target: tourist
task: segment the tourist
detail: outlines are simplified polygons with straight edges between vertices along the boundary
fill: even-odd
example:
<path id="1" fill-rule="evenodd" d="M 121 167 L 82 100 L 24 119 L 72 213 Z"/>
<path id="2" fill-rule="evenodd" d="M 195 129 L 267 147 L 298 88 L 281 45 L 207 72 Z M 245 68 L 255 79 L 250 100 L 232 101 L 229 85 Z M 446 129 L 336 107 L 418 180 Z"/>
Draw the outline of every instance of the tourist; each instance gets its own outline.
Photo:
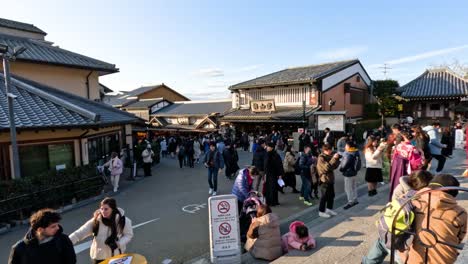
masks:
<path id="1" fill-rule="evenodd" d="M 110 171 L 110 173 L 111 183 L 113 187 L 113 191 L 116 192 L 118 191 L 120 176 L 122 174 L 123 170 L 123 164 L 121 160 L 119 158 L 117 153 L 112 151 L 111 155 L 111 159 L 102 166 L 107 167 L 109 167 Z"/>
<path id="2" fill-rule="evenodd" d="M 345 211 L 346 210 L 358 204 L 357 195 L 357 174 L 361 167 L 361 160 L 359 151 L 356 146 L 354 142 L 348 141 L 345 148 L 345 152 L 343 156 L 343 159 L 340 164 L 339 169 L 342 173 L 344 177 L 344 181 L 345 191 L 347 195 L 348 203 L 344 207 Z"/>
<path id="3" fill-rule="evenodd" d="M 313 156 L 311 150 L 311 146 L 307 144 L 304 148 L 304 153 L 299 158 L 299 163 L 301 179 L 302 183 L 301 190 L 301 195 L 299 199 L 304 201 L 304 204 L 308 206 L 312 206 L 313 204 L 311 200 L 313 199 L 312 194 L 312 174 L 311 167 L 316 165 L 316 160 Z"/>
<path id="4" fill-rule="evenodd" d="M 212 142 L 210 144 L 210 150 L 206 153 L 205 154 L 204 160 L 204 164 L 208 171 L 209 194 L 214 196 L 217 195 L 218 172 L 219 170 L 224 168 L 224 163 L 222 155 L 217 149 L 216 147 L 216 143 Z"/>
<path id="5" fill-rule="evenodd" d="M 366 170 L 365 179 L 367 183 L 368 187 L 368 196 L 373 196 L 377 195 L 377 182 L 383 182 L 382 167 L 383 169 L 383 156 L 386 145 L 386 143 L 382 141 L 379 145 L 379 140 L 373 136 L 369 136 L 367 145 L 365 146 L 364 151 L 366 162 Z"/>
<path id="6" fill-rule="evenodd" d="M 447 145 L 441 143 L 441 133 L 439 132 L 440 128 L 440 123 L 436 122 L 434 122 L 431 126 L 427 126 L 423 128 L 427 133 L 430 139 L 430 142 L 429 147 L 431 152 L 431 156 L 438 161 L 436 172 L 441 172 L 443 169 L 447 158 L 442 155 L 442 149 L 447 147 Z"/>
<path id="7" fill-rule="evenodd" d="M 299 193 L 299 192 L 296 188 L 296 179 L 295 170 L 296 158 L 293 147 L 292 146 L 288 146 L 285 152 L 286 153 L 283 162 L 284 177 L 283 178 L 285 185 L 284 187 L 291 187 L 293 193 Z M 283 187 L 279 190 L 283 191 Z"/>
<path id="8" fill-rule="evenodd" d="M 264 191 L 266 203 L 270 206 L 276 206 L 280 204 L 278 200 L 278 188 L 279 190 L 278 180 L 281 179 L 284 174 L 283 169 L 281 158 L 275 150 L 275 143 L 269 142 L 266 149 L 267 151 L 265 161 L 265 189 Z"/>
<path id="9" fill-rule="evenodd" d="M 259 170 L 260 177 L 257 177 L 255 181 L 253 186 L 254 190 L 263 193 L 263 184 L 265 181 L 265 163 L 266 153 L 265 146 L 266 148 L 265 141 L 262 139 L 258 139 L 257 143 L 259 147 L 256 147 L 253 155 L 252 164 L 254 166 Z"/>
<path id="10" fill-rule="evenodd" d="M 426 170 L 427 169 L 432 158 L 430 147 L 429 148 L 430 139 L 426 132 L 418 125 L 414 125 L 412 128 L 412 132 L 413 136 L 414 144 L 418 150 L 422 152 L 424 155 L 424 163 L 421 169 Z"/>
<path id="11" fill-rule="evenodd" d="M 317 170 L 319 177 L 321 194 L 319 208 L 319 217 L 329 218 L 337 213 L 333 211 L 333 207 L 335 194 L 334 186 L 335 180 L 334 170 L 338 168 L 340 164 L 340 160 L 341 156 L 337 153 L 333 154 L 332 150 L 332 146 L 328 144 L 324 144 L 322 147 L 322 153 L 318 157 L 317 166 Z"/>
<path id="12" fill-rule="evenodd" d="M 410 191 L 418 191 L 425 187 L 427 187 L 433 178 L 433 176 L 430 172 L 422 170 L 412 172 L 409 176 L 403 176 L 400 178 L 399 183 L 395 189 L 393 193 L 392 200 L 398 199 L 403 197 Z"/>
<path id="13" fill-rule="evenodd" d="M 154 153 L 151 147 L 151 144 L 147 144 L 146 148 L 142 153 L 141 155 L 143 160 L 143 165 L 145 177 L 149 176 L 153 176 L 152 175 L 151 169 L 154 155 Z"/>
<path id="14" fill-rule="evenodd" d="M 289 232 L 282 236 L 282 242 L 283 252 L 287 253 L 288 251 L 293 250 L 297 250 L 306 251 L 316 247 L 316 242 L 312 235 L 310 234 L 308 229 L 303 222 L 299 221 L 295 221 L 290 224 L 289 228 Z"/>

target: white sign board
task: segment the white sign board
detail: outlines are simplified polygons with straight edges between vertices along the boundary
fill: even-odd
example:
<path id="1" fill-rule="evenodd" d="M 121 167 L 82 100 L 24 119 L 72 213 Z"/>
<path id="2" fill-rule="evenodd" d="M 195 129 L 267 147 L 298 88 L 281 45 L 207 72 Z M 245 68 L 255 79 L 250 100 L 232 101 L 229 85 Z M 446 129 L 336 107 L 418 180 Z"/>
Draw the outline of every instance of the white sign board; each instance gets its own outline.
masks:
<path id="1" fill-rule="evenodd" d="M 238 205 L 236 196 L 232 195 L 221 195 L 208 198 L 210 225 L 210 245 L 211 263 L 241 263 L 241 251 L 239 227 Z"/>
<path id="2" fill-rule="evenodd" d="M 465 144 L 464 138 L 464 134 L 462 129 L 456 129 L 455 132 L 455 148 L 458 149 L 464 149 L 465 145 L 464 142 Z"/>
<path id="3" fill-rule="evenodd" d="M 345 131 L 345 119 L 344 115 L 328 115 L 324 114 L 326 115 L 317 115 L 318 117 L 318 130 L 324 131 L 323 130 L 328 127 L 331 131 Z"/>

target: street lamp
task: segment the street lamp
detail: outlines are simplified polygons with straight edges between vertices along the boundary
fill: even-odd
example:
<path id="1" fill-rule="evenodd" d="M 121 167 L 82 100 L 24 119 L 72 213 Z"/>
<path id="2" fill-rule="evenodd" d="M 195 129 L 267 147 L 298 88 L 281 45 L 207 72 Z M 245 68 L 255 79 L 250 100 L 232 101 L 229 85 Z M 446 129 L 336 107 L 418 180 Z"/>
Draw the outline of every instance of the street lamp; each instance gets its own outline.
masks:
<path id="1" fill-rule="evenodd" d="M 13 101 L 17 96 L 11 92 L 10 85 L 10 67 L 9 62 L 15 60 L 17 56 L 24 52 L 27 49 L 24 47 L 15 47 L 11 53 L 9 53 L 9 46 L 5 44 L 0 43 L 0 55 L 3 60 L 3 65 L 6 91 L 10 125 L 10 135 L 12 148 L 13 162 L 14 168 L 15 178 L 20 178 L 21 174 L 19 160 L 19 156 L 16 135 L 16 126 L 14 116 Z"/>

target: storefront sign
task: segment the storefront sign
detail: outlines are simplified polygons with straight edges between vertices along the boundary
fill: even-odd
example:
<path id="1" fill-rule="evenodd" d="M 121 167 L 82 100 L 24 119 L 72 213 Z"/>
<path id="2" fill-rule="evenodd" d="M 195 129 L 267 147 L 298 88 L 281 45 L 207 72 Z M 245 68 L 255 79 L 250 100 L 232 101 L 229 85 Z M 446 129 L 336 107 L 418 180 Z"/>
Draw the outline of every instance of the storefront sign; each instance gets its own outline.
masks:
<path id="1" fill-rule="evenodd" d="M 238 205 L 236 196 L 232 195 L 221 195 L 208 198 L 210 225 L 209 229 L 210 235 L 210 247 L 211 263 L 240 263 L 241 259 L 241 252 L 240 239 L 239 226 Z"/>
<path id="2" fill-rule="evenodd" d="M 345 119 L 344 115 L 328 115 L 324 114 L 326 115 L 318 115 L 318 129 L 323 131 L 324 129 L 328 127 L 331 131 L 345 131 Z"/>
<path id="3" fill-rule="evenodd" d="M 257 101 L 251 101 L 251 111 L 254 112 L 272 112 L 276 111 L 274 100 L 259 100 Z"/>

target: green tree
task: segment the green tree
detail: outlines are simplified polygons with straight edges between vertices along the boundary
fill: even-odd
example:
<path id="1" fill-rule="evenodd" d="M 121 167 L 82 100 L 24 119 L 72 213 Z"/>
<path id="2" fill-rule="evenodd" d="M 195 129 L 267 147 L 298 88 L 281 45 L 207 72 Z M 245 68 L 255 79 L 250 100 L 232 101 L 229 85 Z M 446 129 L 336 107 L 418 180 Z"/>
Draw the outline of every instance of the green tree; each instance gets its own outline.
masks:
<path id="1" fill-rule="evenodd" d="M 379 111 L 382 116 L 396 116 L 398 112 L 398 104 L 400 104 L 398 97 L 398 88 L 400 87 L 398 81 L 394 80 L 378 80 L 373 82 L 373 94 L 376 98 L 379 106 Z"/>

